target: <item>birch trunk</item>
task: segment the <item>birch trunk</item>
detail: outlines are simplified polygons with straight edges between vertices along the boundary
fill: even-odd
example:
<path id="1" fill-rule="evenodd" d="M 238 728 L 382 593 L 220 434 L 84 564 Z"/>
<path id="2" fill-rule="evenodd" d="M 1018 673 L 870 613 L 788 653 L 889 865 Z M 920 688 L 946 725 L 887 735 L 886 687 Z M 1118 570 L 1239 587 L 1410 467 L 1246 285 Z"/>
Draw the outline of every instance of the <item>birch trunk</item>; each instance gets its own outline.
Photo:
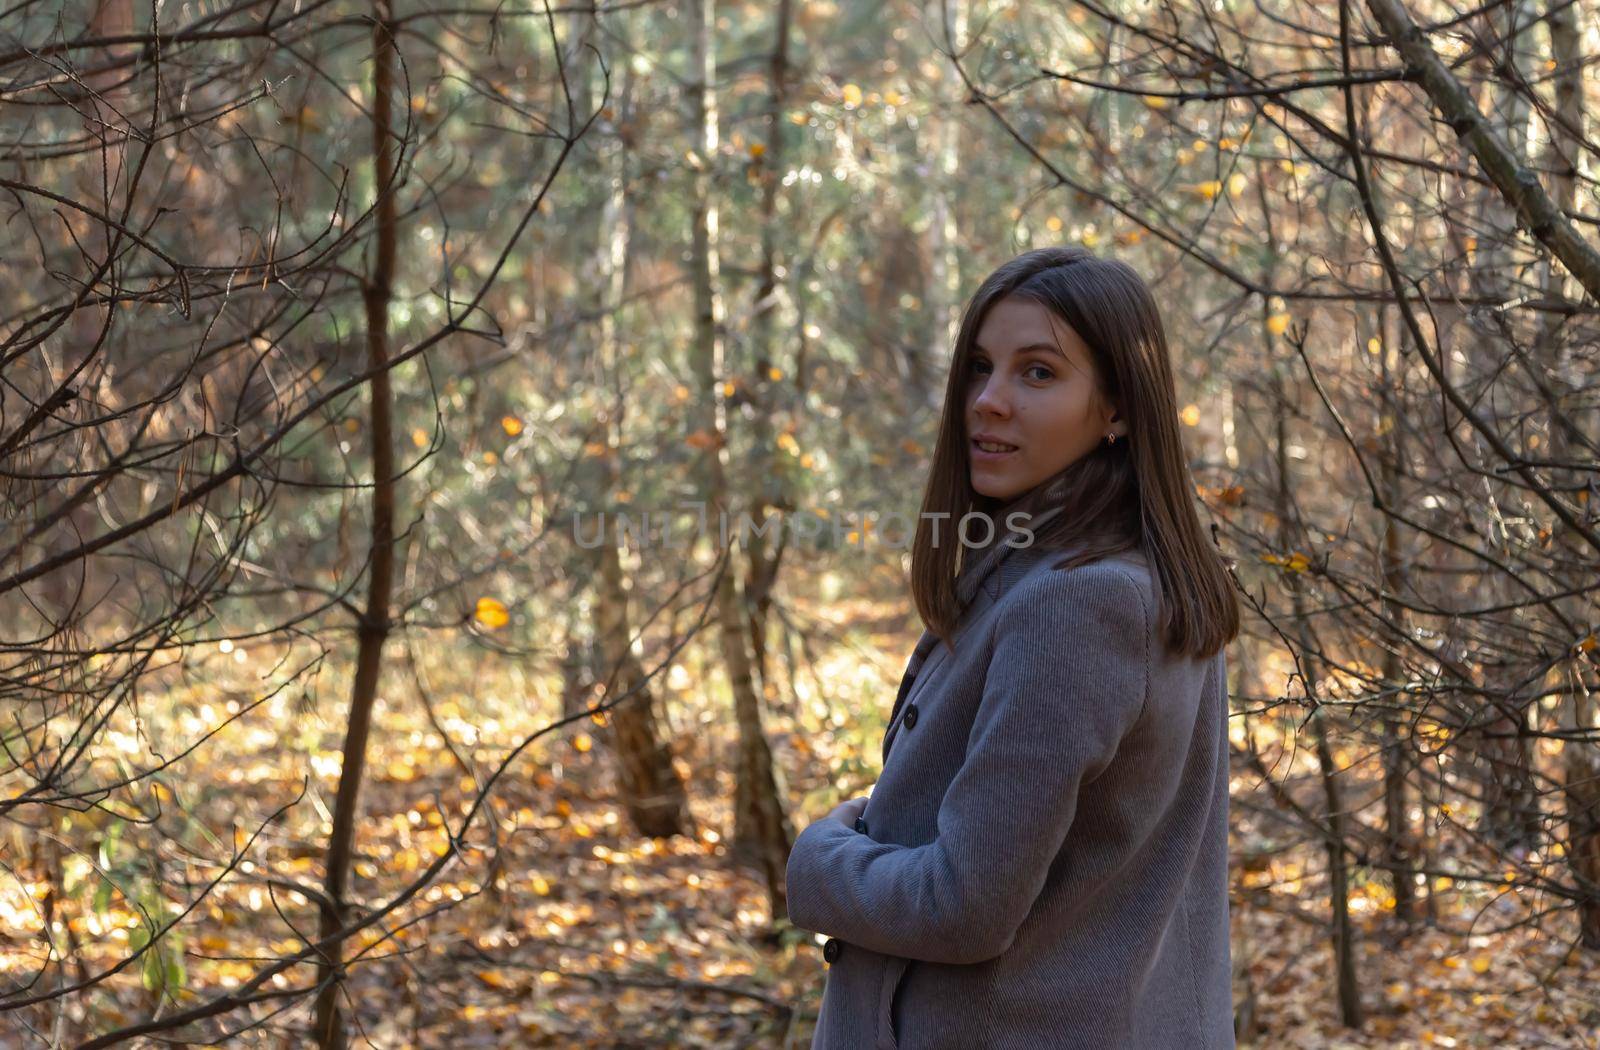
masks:
<path id="1" fill-rule="evenodd" d="M 736 855 L 753 861 L 765 877 L 773 919 L 787 914 L 784 876 L 792 837 L 763 724 L 761 696 L 755 687 L 734 548 L 737 518 L 729 502 L 727 475 L 727 400 L 720 298 L 718 289 L 717 210 L 711 175 L 718 158 L 718 120 L 715 99 L 714 0 L 685 0 L 694 56 L 688 75 L 691 126 L 696 135 L 692 230 L 692 270 L 695 311 L 692 369 L 700 392 L 700 431 L 706 447 L 701 462 L 707 524 L 719 557 L 727 558 L 716 577 L 714 603 L 721 652 L 732 690 L 738 733 L 734 838 Z M 724 542 L 721 525 L 726 521 L 729 534 Z"/>
<path id="2" fill-rule="evenodd" d="M 593 628 L 602 664 L 599 674 L 606 684 L 605 697 L 628 696 L 606 712 L 607 738 L 616 757 L 623 804 L 635 829 L 644 836 L 665 837 L 683 833 L 690 825 L 684 783 L 673 764 L 670 748 L 662 741 L 654 708 L 655 700 L 633 642 L 627 582 L 621 562 L 616 529 L 603 533 L 598 552 L 597 596 L 592 606 Z M 613 386 L 605 417 L 602 507 L 621 505 L 623 437 L 626 407 L 617 314 L 625 298 L 627 249 L 631 230 L 627 193 L 627 143 L 614 141 L 600 150 L 599 160 L 608 189 L 595 232 L 595 253 L 584 281 L 597 290 L 589 305 L 598 317 L 598 343 L 601 378 Z M 574 55 L 580 89 L 574 93 L 580 112 L 588 113 L 595 102 L 587 63 L 582 53 Z M 631 79 L 626 62 L 617 65 L 615 112 L 624 116 L 631 104 Z M 573 16 L 584 20 L 584 32 L 576 37 L 580 46 L 595 27 L 596 14 L 587 12 Z"/>

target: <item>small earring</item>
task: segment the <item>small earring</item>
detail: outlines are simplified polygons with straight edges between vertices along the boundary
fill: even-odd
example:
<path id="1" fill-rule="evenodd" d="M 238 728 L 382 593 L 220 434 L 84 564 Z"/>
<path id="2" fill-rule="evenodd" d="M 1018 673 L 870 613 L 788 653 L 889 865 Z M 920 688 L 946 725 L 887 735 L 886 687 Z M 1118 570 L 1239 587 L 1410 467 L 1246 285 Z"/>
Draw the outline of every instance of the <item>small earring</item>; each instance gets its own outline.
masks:
<path id="1" fill-rule="evenodd" d="M 1107 446 L 1114 446 L 1116 439 L 1116 434 L 1113 432 L 1107 432 L 1106 441 Z"/>

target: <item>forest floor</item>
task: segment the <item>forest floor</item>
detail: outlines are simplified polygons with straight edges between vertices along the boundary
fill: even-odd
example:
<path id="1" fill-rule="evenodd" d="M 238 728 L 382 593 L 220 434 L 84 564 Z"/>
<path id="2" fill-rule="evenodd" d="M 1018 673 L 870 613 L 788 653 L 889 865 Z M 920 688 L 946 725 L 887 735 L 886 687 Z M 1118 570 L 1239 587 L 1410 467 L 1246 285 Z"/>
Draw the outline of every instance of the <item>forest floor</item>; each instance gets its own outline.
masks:
<path id="1" fill-rule="evenodd" d="M 360 1037 L 384 1048 L 559 1047 L 807 1047 L 825 978 L 818 938 L 787 927 L 774 936 L 758 873 L 731 864 L 722 836 L 730 827 L 732 723 L 709 704 L 693 673 L 663 680 L 679 768 L 690 777 L 695 834 L 660 841 L 633 835 L 616 800 L 601 728 L 584 722 L 542 740 L 507 770 L 494 791 L 498 862 L 490 873 L 484 833 L 380 935 L 367 936 L 347 988 Z M 103 836 L 101 859 L 115 886 L 101 890 L 83 858 L 58 858 L 74 891 L 51 902 L 17 900 L 15 881 L 1 891 L 0 965 L 11 980 L 27 973 L 46 910 L 74 944 L 73 972 L 90 974 L 124 956 L 139 923 L 137 902 L 191 902 L 231 854 L 224 828 L 242 845 L 276 808 L 307 795 L 262 831 L 239 866 L 188 917 L 165 1004 L 138 966 L 107 980 L 67 1017 L 40 1006 L 26 1021 L 76 1038 L 185 1008 L 247 981 L 267 962 L 302 945 L 298 931 L 314 930 L 321 841 L 338 766 L 336 720 L 321 719 L 293 740 L 276 730 L 295 714 L 287 708 L 223 727 L 204 761 L 189 762 L 157 789 L 165 835 L 154 846 L 137 823 Z M 1529 906 L 1515 896 L 1439 886 L 1433 898 L 1438 920 L 1402 938 L 1380 885 L 1363 887 L 1354 914 L 1365 1024 L 1350 1030 L 1338 1021 L 1317 851 L 1302 845 L 1234 874 L 1235 1001 L 1249 1003 L 1252 1047 L 1600 1047 L 1600 957 L 1573 951 L 1567 913 L 1544 914 L 1539 933 L 1517 924 Z M 485 772 L 542 719 L 508 684 L 496 696 L 432 667 L 428 705 L 413 696 L 379 708 L 353 886 L 363 904 L 380 904 L 408 884 L 446 846 L 445 818 L 454 823 Z M 915 636 L 904 613 L 868 602 L 834 601 L 792 613 L 803 621 L 812 645 L 796 659 L 798 685 L 769 725 L 777 764 L 793 772 L 785 790 L 797 826 L 872 784 L 884 714 Z M 307 1022 L 304 1005 L 269 1018 L 231 1045 L 298 1045 Z M 311 980 L 308 966 L 270 980 L 268 989 L 284 990 Z M 213 725 L 223 716 L 190 703 L 181 717 Z M 0 1045 L 42 1045 L 15 1028 L 0 1031 Z M 13 840 L 3 847 L 16 856 L 38 857 L 37 846 Z"/>

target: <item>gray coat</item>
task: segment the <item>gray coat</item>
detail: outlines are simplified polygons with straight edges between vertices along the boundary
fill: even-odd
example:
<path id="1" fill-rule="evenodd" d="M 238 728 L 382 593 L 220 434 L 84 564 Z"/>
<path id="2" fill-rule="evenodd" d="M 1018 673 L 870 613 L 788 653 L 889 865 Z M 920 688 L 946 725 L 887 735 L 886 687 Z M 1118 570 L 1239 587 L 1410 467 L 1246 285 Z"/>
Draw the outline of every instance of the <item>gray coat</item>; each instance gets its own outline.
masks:
<path id="1" fill-rule="evenodd" d="M 1157 637 L 1157 585 L 1142 554 L 1125 554 L 1069 570 L 1054 569 L 1060 553 L 996 543 L 963 575 L 958 592 L 967 602 L 952 651 L 924 631 L 905 673 L 885 737 L 883 770 L 857 826 L 817 819 L 797 837 L 787 867 L 788 905 L 795 926 L 829 936 L 823 954 L 830 965 L 813 1050 L 1026 1048 L 1209 1050 L 1233 1047 L 1228 910 L 1228 713 L 1225 657 L 1173 659 Z"/>

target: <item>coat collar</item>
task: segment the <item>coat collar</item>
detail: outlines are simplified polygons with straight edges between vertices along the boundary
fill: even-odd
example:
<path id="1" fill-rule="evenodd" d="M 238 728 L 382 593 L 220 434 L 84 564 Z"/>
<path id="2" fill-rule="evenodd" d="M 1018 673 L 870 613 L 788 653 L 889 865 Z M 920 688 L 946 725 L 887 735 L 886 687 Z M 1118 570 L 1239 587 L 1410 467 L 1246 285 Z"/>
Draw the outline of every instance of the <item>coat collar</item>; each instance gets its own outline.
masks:
<path id="1" fill-rule="evenodd" d="M 1006 543 L 1006 538 L 1016 536 L 1019 543 L 1028 537 L 1016 530 L 1007 530 L 1005 536 L 1000 536 L 988 547 L 978 552 L 974 561 L 959 574 L 957 581 L 957 597 L 964 621 L 974 612 L 973 601 L 981 587 L 991 604 L 1019 582 L 1045 555 L 1063 553 L 1032 545 L 1016 546 Z M 916 644 L 907 669 L 903 684 L 909 686 L 939 643 L 938 635 L 925 628 Z M 1030 528 L 1049 519 L 1057 512 L 1051 509 L 1030 521 Z M 906 693 L 903 688 L 895 709 Z"/>
<path id="2" fill-rule="evenodd" d="M 974 552 L 977 561 L 962 570 L 957 581 L 958 605 L 964 609 L 970 604 L 981 585 L 989 597 L 996 600 L 1025 575 L 1045 551 L 1034 545 L 1032 533 L 1059 513 L 1061 509 L 1058 505 L 1033 516 L 1026 522 L 1027 531 L 1005 527 L 1006 516 L 1000 516 L 996 537 L 988 547 Z"/>
<path id="3" fill-rule="evenodd" d="M 957 578 L 957 594 L 962 612 L 956 634 L 974 617 L 990 606 L 1049 555 L 1060 555 L 1063 551 L 1031 545 L 1014 546 L 1005 542 L 1006 538 L 1018 533 L 1009 531 L 979 553 L 974 561 Z M 899 716 L 915 686 L 923 679 L 922 670 L 931 662 L 934 667 L 950 654 L 939 645 L 940 638 L 926 627 L 916 644 L 903 677 L 891 711 L 882 747 L 882 758 L 886 762 L 890 746 L 899 726 Z M 1055 512 L 1051 511 L 1037 517 L 1032 524 L 1041 523 Z M 976 601 L 980 588 L 984 597 Z M 1027 537 L 1018 535 L 1019 542 Z"/>

